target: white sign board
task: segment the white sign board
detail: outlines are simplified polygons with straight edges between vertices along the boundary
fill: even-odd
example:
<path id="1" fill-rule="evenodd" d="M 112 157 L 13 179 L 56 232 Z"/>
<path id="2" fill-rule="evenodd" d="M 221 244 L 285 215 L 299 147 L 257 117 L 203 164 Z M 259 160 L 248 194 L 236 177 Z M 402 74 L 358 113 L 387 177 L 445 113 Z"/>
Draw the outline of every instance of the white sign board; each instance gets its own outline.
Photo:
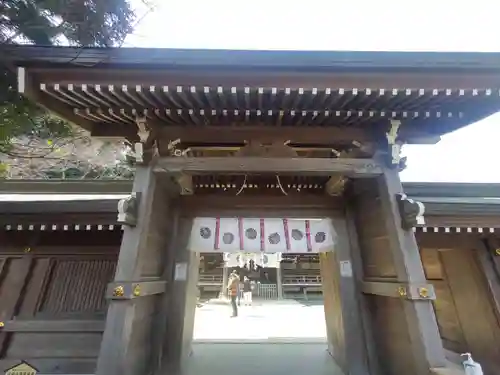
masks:
<path id="1" fill-rule="evenodd" d="M 352 277 L 353 273 L 352 272 L 352 266 L 350 261 L 340 261 L 340 273 L 342 277 Z"/>
<path id="2" fill-rule="evenodd" d="M 179 281 L 183 281 L 187 280 L 187 263 L 176 263 L 175 268 L 174 280 Z"/>

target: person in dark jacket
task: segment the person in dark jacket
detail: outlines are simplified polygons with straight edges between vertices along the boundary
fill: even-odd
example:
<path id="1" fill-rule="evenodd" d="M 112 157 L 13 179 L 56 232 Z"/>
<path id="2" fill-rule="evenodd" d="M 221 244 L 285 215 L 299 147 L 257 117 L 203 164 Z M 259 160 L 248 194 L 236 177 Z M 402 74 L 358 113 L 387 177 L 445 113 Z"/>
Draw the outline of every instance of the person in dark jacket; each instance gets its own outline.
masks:
<path id="1" fill-rule="evenodd" d="M 246 276 L 244 277 L 243 286 L 243 301 L 244 305 L 249 306 L 252 304 L 252 285 L 250 279 Z"/>
<path id="2" fill-rule="evenodd" d="M 227 287 L 229 294 L 233 313 L 231 317 L 238 317 L 237 297 L 239 289 L 240 278 L 236 272 L 237 271 L 232 271 L 232 272 L 229 277 L 228 287 Z"/>

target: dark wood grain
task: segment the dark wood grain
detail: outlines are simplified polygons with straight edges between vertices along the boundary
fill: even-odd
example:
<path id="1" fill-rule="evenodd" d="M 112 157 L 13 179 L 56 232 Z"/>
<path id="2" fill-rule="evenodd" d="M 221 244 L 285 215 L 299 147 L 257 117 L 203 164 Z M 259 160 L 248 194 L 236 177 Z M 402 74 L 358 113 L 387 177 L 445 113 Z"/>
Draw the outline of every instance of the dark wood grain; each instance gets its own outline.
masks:
<path id="1" fill-rule="evenodd" d="M 370 177 L 378 175 L 382 173 L 381 167 L 378 163 L 371 159 L 342 159 L 320 158 L 269 158 L 247 157 L 233 157 L 229 158 L 219 157 L 203 157 L 195 158 L 183 157 L 177 158 L 159 158 L 154 171 L 165 171 L 171 173 L 202 174 L 245 174 L 260 173 L 283 174 L 322 175 L 328 176 L 335 173 L 340 173 L 350 177 Z"/>
<path id="2" fill-rule="evenodd" d="M 19 332 L 42 333 L 65 332 L 103 332 L 105 323 L 103 319 L 98 320 L 12 320 L 6 321 L 3 331 L 8 332 Z"/>
<path id="3" fill-rule="evenodd" d="M 96 375 L 122 374 L 139 375 L 155 371 L 159 363 L 159 358 L 152 355 L 157 355 L 155 336 L 159 320 L 168 318 L 159 311 L 161 299 L 158 294 L 129 300 L 109 300 L 109 306 L 106 319 L 106 323 L 96 369 Z M 136 172 L 133 191 L 141 194 L 139 205 L 137 226 L 133 227 L 125 227 L 115 275 L 113 283 L 117 284 L 121 282 L 149 280 L 154 277 L 158 278 L 162 276 L 165 268 L 166 251 L 169 235 L 169 228 L 171 224 L 168 220 L 169 205 L 167 192 L 160 186 L 150 168 L 146 167 L 138 167 Z"/>
<path id="4" fill-rule="evenodd" d="M 402 229 L 395 194 L 402 193 L 403 189 L 397 171 L 387 171 L 378 179 L 378 187 L 380 196 L 381 208 L 386 227 L 388 242 L 396 271 L 398 281 L 412 283 L 425 283 L 426 279 L 415 237 L 412 231 L 406 231 Z M 445 366 L 445 357 L 434 312 L 431 301 L 419 301 L 401 300 L 402 309 L 394 314 L 404 314 L 406 322 L 406 327 L 400 327 L 407 330 L 410 340 L 409 345 L 401 343 L 400 350 L 407 350 L 413 358 L 412 370 L 416 374 L 427 374 L 429 368 Z"/>

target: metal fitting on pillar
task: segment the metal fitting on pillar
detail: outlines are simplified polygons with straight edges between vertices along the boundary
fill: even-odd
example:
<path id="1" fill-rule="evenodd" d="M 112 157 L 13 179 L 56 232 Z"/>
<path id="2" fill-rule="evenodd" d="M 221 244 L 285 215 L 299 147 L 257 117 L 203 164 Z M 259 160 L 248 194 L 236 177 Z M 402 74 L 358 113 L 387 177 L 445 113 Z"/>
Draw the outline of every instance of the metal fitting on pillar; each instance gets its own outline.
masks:
<path id="1" fill-rule="evenodd" d="M 116 297 L 123 297 L 124 295 L 124 290 L 123 286 L 116 286 L 113 290 L 113 296 Z"/>

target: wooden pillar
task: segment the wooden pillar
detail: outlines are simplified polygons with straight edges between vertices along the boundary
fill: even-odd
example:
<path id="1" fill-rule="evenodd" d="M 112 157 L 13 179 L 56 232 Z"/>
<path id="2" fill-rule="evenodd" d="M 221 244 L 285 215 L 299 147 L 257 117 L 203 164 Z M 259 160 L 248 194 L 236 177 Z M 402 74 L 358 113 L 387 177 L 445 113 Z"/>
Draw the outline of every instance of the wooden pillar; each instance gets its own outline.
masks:
<path id="1" fill-rule="evenodd" d="M 124 220 L 128 222 L 124 230 L 114 281 L 109 285 L 107 293 L 109 304 L 105 327 L 95 375 L 140 375 L 151 373 L 157 369 L 159 352 L 157 335 L 162 334 L 157 330 L 165 316 L 161 312 L 161 295 L 166 289 L 166 282 L 163 278 L 169 233 L 168 206 L 168 196 L 166 190 L 159 186 L 151 168 L 143 166 L 138 166 L 133 186 L 133 199 L 121 206 L 126 212 Z"/>
<path id="2" fill-rule="evenodd" d="M 415 297 L 400 298 L 391 311 L 394 321 L 406 321 L 407 341 L 400 341 L 398 352 L 407 358 L 384 358 L 385 361 L 399 361 L 408 373 L 419 375 L 428 375 L 430 369 L 446 366 L 445 356 L 432 303 L 432 298 Z M 413 290 L 415 285 L 425 285 L 425 292 L 431 297 L 433 293 L 432 286 L 427 285 L 418 247 L 414 234 L 411 229 L 406 230 L 402 229 L 402 221 L 397 202 L 397 194 L 402 194 L 403 190 L 398 171 L 394 169 L 386 169 L 383 175 L 377 178 L 378 191 L 382 217 L 377 219 L 384 220 L 387 242 L 396 276 L 396 281 L 405 285 L 408 291 Z M 420 291 L 424 291 L 424 287 L 415 288 Z M 391 299 L 395 297 L 379 297 Z M 399 314 L 405 316 L 400 318 Z M 385 339 L 390 340 L 390 336 Z"/>
<path id="3" fill-rule="evenodd" d="M 280 261 L 277 266 L 276 270 L 277 288 L 278 299 L 283 299 L 283 291 L 281 265 L 281 261 Z"/>
<path id="4" fill-rule="evenodd" d="M 345 221 L 340 219 L 333 219 L 333 226 L 336 233 L 336 242 L 334 246 L 334 251 L 320 254 L 320 269 L 322 280 L 325 316 L 329 351 L 338 366 L 345 374 L 368 375 L 368 360 L 361 317 L 359 300 L 360 296 L 352 267 L 352 253 Z"/>
<path id="5" fill-rule="evenodd" d="M 175 255 L 175 261 L 174 274 L 168 290 L 169 298 L 169 302 L 166 334 L 164 337 L 162 367 L 163 373 L 176 373 L 181 370 L 184 361 L 188 358 L 191 353 L 191 347 L 194 325 L 197 294 L 197 286 L 199 270 L 199 254 L 188 250 L 188 244 L 193 222 L 192 218 L 188 217 L 180 217 L 176 237 L 173 248 Z"/>

